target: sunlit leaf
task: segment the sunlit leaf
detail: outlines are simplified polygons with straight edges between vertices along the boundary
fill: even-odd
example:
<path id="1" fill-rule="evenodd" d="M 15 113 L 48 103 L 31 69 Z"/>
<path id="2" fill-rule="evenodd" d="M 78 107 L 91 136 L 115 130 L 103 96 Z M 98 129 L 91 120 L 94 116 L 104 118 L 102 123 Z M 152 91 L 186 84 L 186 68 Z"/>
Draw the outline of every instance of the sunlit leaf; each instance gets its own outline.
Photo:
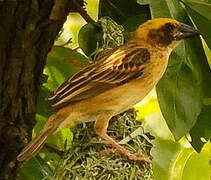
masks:
<path id="1" fill-rule="evenodd" d="M 156 138 L 156 139 L 152 141 L 153 145 L 151 152 L 153 156 L 153 168 L 156 179 L 161 180 L 206 180 L 210 179 L 211 165 L 209 164 L 210 158 L 211 143 L 207 143 L 202 150 L 200 154 L 196 153 L 193 148 L 187 148 L 182 146 L 178 143 L 171 140 L 165 140 L 160 138 Z"/>
<path id="2" fill-rule="evenodd" d="M 156 112 L 160 110 L 158 102 L 156 98 L 153 98 L 151 99 L 146 103 L 142 105 L 136 105 L 135 108 L 137 112 L 137 115 L 138 119 L 143 119 L 147 116 Z"/>
<path id="3" fill-rule="evenodd" d="M 160 111 L 153 113 L 145 117 L 145 118 L 144 126 L 145 132 L 149 132 L 155 137 L 164 138 L 162 139 L 168 140 L 172 140 L 174 139 L 172 134 L 167 125 Z"/>
<path id="4" fill-rule="evenodd" d="M 160 138 L 157 137 L 156 139 L 152 141 L 153 147 L 151 151 L 151 155 L 153 156 L 153 171 L 156 178 L 156 179 L 161 180 L 166 180 L 170 179 L 169 177 L 171 174 L 171 172 L 168 172 L 172 169 L 170 168 L 177 156 L 181 148 L 180 144 L 175 142 L 171 140 L 167 140 Z"/>
<path id="5" fill-rule="evenodd" d="M 186 156 L 184 157 L 188 157 L 188 158 L 185 164 L 182 175 L 182 180 L 207 180 L 211 178 L 211 166 L 210 162 L 211 148 L 211 143 L 210 143 L 205 144 L 205 145 L 200 153 L 200 154 L 193 152 Z M 178 163 L 178 167 L 180 165 L 182 165 L 182 163 Z"/>
<path id="6" fill-rule="evenodd" d="M 173 136 L 168 127 L 165 120 L 161 114 L 159 106 L 155 89 L 153 89 L 143 100 L 134 106 L 137 116 L 137 120 L 138 120 L 144 123 L 143 124 L 144 132 L 146 133 L 150 132 L 151 135 L 155 137 L 160 137 L 160 138 L 173 140 L 174 139 Z"/>
<path id="7" fill-rule="evenodd" d="M 205 53 L 207 57 L 210 68 L 211 68 L 211 51 L 204 40 L 202 38 L 203 45 L 205 52 Z"/>
<path id="8" fill-rule="evenodd" d="M 63 129 L 50 137 L 48 141 L 48 144 L 53 145 L 51 146 L 55 145 L 56 145 L 56 146 L 59 150 L 63 150 L 64 151 L 70 148 L 71 140 L 72 142 L 73 135 L 69 128 L 65 128 L 67 129 Z M 66 144 L 66 148 L 65 146 Z"/>
<path id="9" fill-rule="evenodd" d="M 87 2 L 86 7 L 87 12 L 93 19 L 97 21 L 98 17 L 98 12 L 99 4 L 99 0 L 84 0 Z"/>
<path id="10" fill-rule="evenodd" d="M 68 17 L 67 18 L 66 22 L 64 23 L 63 28 L 60 33 L 60 35 L 55 43 L 55 45 L 61 45 L 66 44 L 66 46 L 70 48 L 74 48 L 78 46 L 78 34 L 80 30 L 80 28 L 87 22 L 77 13 L 70 13 Z M 71 38 L 71 43 L 65 44 L 70 40 Z"/>
<path id="11" fill-rule="evenodd" d="M 184 0 L 183 2 L 185 5 L 187 11 L 190 15 L 193 21 L 196 26 L 200 31 L 202 33 L 203 37 L 205 40 L 210 49 L 211 49 L 211 30 L 210 32 L 211 26 L 211 1 L 210 3 L 200 0 Z"/>

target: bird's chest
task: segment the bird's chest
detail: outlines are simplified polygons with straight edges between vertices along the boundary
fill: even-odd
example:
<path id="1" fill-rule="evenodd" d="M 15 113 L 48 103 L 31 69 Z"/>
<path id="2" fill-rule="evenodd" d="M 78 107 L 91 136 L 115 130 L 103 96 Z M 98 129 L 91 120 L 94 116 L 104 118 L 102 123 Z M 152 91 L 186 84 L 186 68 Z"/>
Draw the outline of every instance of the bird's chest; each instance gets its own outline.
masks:
<path id="1" fill-rule="evenodd" d="M 109 106 L 104 107 L 111 108 L 116 111 L 117 114 L 130 108 L 137 103 L 143 99 L 158 82 L 160 80 L 164 73 L 166 69 L 168 61 L 168 57 L 163 57 L 162 55 L 162 59 L 157 59 L 160 57 L 154 57 L 152 56 L 153 59 L 146 64 L 143 75 L 139 78 L 133 80 L 123 85 L 106 92 L 106 93 L 102 95 L 102 103 L 104 102 Z"/>

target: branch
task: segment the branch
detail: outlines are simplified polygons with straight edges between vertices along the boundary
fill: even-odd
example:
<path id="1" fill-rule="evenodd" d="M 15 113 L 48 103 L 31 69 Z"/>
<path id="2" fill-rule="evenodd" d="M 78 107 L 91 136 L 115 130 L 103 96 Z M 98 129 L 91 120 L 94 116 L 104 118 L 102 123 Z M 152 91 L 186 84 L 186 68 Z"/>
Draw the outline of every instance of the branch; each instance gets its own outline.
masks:
<path id="1" fill-rule="evenodd" d="M 74 3 L 77 12 L 84 18 L 87 23 L 93 23 L 96 21 L 92 19 L 82 7 L 78 4 L 77 0 L 73 0 L 73 5 Z"/>

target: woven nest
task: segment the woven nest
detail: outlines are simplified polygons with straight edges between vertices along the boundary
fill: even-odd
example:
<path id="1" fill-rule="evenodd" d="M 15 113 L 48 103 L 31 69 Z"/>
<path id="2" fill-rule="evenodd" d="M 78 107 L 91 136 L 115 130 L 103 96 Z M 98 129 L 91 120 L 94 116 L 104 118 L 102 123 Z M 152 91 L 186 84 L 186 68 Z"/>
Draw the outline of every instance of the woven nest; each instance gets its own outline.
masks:
<path id="1" fill-rule="evenodd" d="M 102 139 L 97 136 L 96 135 L 93 129 L 93 123 L 88 123 L 77 126 L 76 131 L 74 134 L 74 139 L 72 143 L 72 148 L 66 153 L 64 157 L 60 162 L 55 172 L 53 179 L 58 180 L 109 180 L 146 180 L 153 179 L 152 169 L 152 165 L 148 163 L 143 163 L 131 161 L 126 158 L 120 156 L 114 155 L 103 155 L 102 151 L 110 147 L 110 145 Z M 118 142 L 125 144 L 123 146 L 127 149 L 134 153 L 138 153 L 146 157 L 151 159 L 150 154 L 151 145 L 147 136 L 143 132 L 141 126 L 141 122 L 135 121 L 135 114 L 132 110 L 125 113 L 119 115 L 113 118 L 110 122 L 108 130 L 108 134 L 112 137 Z"/>

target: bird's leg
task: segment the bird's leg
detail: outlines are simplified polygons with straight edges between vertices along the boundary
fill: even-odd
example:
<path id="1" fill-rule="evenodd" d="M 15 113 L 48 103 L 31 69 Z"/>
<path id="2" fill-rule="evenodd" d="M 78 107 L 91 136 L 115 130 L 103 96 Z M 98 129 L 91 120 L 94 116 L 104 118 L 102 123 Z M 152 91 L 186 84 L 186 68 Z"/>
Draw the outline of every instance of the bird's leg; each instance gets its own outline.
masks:
<path id="1" fill-rule="evenodd" d="M 97 120 L 94 125 L 95 132 L 101 137 L 107 141 L 114 147 L 115 147 L 118 153 L 128 158 L 128 159 L 137 161 L 146 162 L 150 163 L 151 161 L 149 159 L 141 157 L 138 153 L 134 154 L 131 153 L 122 146 L 120 145 L 108 135 L 106 134 L 109 121 L 112 116 L 112 115 L 106 112 L 107 113 L 100 114 Z M 114 151 L 110 151 L 109 153 L 117 153 Z"/>

